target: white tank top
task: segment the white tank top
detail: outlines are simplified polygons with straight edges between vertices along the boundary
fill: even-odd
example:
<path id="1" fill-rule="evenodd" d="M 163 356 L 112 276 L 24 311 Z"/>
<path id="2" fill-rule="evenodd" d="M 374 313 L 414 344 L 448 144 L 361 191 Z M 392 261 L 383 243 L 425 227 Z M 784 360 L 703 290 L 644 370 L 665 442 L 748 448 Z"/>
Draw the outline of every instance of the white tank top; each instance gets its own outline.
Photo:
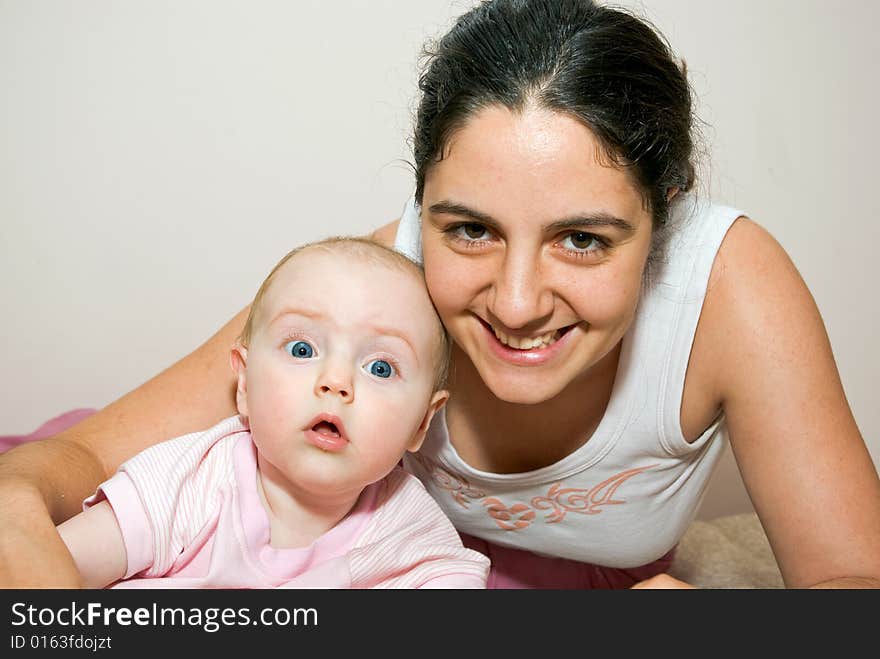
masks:
<path id="1" fill-rule="evenodd" d="M 743 212 L 701 201 L 683 194 L 671 204 L 665 249 L 650 269 L 632 326 L 624 337 L 611 398 L 599 426 L 585 444 L 557 463 L 527 473 L 495 474 L 473 469 L 460 458 L 449 439 L 444 411 L 435 416 L 419 454 L 406 454 L 405 467 L 420 479 L 460 531 L 497 544 L 609 567 L 629 568 L 645 565 L 663 556 L 679 541 L 698 509 L 711 474 L 726 445 L 726 429 L 722 416 L 691 444 L 684 439 L 680 424 L 680 411 L 687 364 L 715 255 L 729 227 Z M 395 248 L 421 262 L 421 225 L 418 207 L 412 199 L 406 205 L 397 232 Z"/>

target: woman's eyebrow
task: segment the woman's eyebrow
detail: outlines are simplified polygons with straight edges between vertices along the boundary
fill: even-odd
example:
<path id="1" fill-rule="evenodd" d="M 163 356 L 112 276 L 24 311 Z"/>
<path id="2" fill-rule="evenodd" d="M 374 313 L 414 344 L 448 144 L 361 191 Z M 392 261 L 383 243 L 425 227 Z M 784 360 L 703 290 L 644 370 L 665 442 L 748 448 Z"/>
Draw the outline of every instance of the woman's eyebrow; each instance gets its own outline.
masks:
<path id="1" fill-rule="evenodd" d="M 498 227 L 498 222 L 489 215 L 471 208 L 459 203 L 444 200 L 432 204 L 429 208 L 430 212 L 441 214 L 450 214 L 470 219 L 477 223 L 483 224 L 493 228 Z"/>
<path id="2" fill-rule="evenodd" d="M 636 228 L 632 223 L 607 212 L 599 211 L 571 216 L 554 222 L 545 227 L 545 231 L 552 232 L 574 228 L 592 228 L 609 227 L 617 229 L 629 235 L 635 234 Z M 449 214 L 463 217 L 492 228 L 498 227 L 499 223 L 489 215 L 471 208 L 459 203 L 443 200 L 433 204 L 428 208 L 432 213 Z"/>
<path id="3" fill-rule="evenodd" d="M 595 212 L 571 217 L 554 222 L 546 227 L 547 231 L 557 231 L 574 228 L 593 228 L 610 227 L 622 231 L 628 235 L 632 235 L 636 232 L 636 228 L 632 223 L 608 213 L 602 212 Z"/>

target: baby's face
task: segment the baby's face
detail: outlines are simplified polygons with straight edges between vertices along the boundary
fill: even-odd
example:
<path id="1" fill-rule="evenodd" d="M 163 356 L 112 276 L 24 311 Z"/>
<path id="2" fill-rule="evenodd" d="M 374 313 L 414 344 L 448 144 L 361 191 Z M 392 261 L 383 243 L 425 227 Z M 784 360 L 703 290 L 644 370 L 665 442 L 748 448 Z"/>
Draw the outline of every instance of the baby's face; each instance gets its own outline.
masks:
<path id="1" fill-rule="evenodd" d="M 438 340 L 438 321 L 423 283 L 413 273 L 360 256 L 311 247 L 293 257 L 276 274 L 264 298 L 246 356 L 246 367 L 240 368 L 239 395 L 240 412 L 248 417 L 253 438 L 263 458 L 296 489 L 330 498 L 353 494 L 386 475 L 407 450 L 416 450 L 424 435 L 424 426 L 446 395 L 432 393 Z"/>

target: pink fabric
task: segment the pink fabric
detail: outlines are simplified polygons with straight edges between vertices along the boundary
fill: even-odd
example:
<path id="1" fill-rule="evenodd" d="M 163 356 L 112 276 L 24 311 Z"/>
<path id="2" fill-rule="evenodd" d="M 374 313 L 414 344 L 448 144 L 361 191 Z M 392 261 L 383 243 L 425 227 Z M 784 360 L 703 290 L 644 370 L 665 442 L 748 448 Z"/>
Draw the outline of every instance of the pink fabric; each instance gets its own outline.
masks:
<path id="1" fill-rule="evenodd" d="M 100 486 L 97 494 L 84 502 L 87 507 L 105 496 L 116 514 L 128 555 L 127 578 L 113 586 L 120 588 L 422 588 L 484 588 L 490 562 L 480 553 L 464 548 L 457 532 L 418 480 L 399 468 L 365 488 L 350 513 L 306 547 L 282 548 L 271 546 L 271 524 L 258 490 L 257 451 L 247 427 L 237 415 L 224 420 L 209 429 L 176 438 L 152 446 L 124 463 L 116 474 Z"/>
<path id="2" fill-rule="evenodd" d="M 530 552 L 503 547 L 461 533 L 465 546 L 480 552 L 491 559 L 491 567 L 487 587 L 491 589 L 596 589 L 627 588 L 637 582 L 668 570 L 672 562 L 674 550 L 652 563 L 638 568 L 624 570 L 604 567 L 563 559 L 540 556 Z M 0 453 L 22 443 L 45 438 L 71 427 L 99 410 L 88 408 L 81 408 L 68 411 L 49 420 L 28 435 L 0 436 Z"/>
<path id="3" fill-rule="evenodd" d="M 269 546 L 269 522 L 256 490 L 256 463 L 253 445 L 248 436 L 238 433 L 234 446 L 222 447 L 216 445 L 211 453 L 215 459 L 218 451 L 231 450 L 235 474 L 234 481 L 210 496 L 216 505 L 212 518 L 175 559 L 172 565 L 160 575 L 149 577 L 141 576 L 152 570 L 154 558 L 151 525 L 157 522 L 145 508 L 141 498 L 155 500 L 160 493 L 141 492 L 127 472 L 121 471 L 100 487 L 112 505 L 124 537 L 129 563 L 127 580 L 116 583 L 112 588 L 131 589 L 174 588 L 266 588 L 279 586 L 298 588 L 346 588 L 351 586 L 349 569 L 345 556 L 374 513 L 374 504 L 379 484 L 370 486 L 354 510 L 335 527 L 305 548 L 279 549 Z M 211 468 L 212 457 L 206 456 L 199 469 Z"/>
<path id="4" fill-rule="evenodd" d="M 69 428 L 96 413 L 98 409 L 86 408 L 80 408 L 65 412 L 45 422 L 29 435 L 10 435 L 0 436 L 0 453 L 27 442 L 46 438 Z"/>
<path id="5" fill-rule="evenodd" d="M 668 570 L 673 560 L 674 549 L 656 561 L 640 567 L 630 569 L 610 568 L 561 558 L 547 557 L 524 550 L 500 546 L 466 534 L 460 534 L 465 546 L 484 554 L 491 560 L 487 589 L 626 589 L 638 582 Z"/>

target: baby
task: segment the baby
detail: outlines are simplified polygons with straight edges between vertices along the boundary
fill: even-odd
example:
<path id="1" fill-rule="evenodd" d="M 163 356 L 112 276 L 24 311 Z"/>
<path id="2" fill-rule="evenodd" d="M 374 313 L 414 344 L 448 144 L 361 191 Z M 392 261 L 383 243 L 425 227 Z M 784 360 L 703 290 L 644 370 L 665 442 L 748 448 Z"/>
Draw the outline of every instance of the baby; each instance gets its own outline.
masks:
<path id="1" fill-rule="evenodd" d="M 488 558 L 463 546 L 455 529 L 419 481 L 396 466 L 405 452 L 419 449 L 433 415 L 445 404 L 449 393 L 443 389 L 449 357 L 450 343 L 427 293 L 421 269 L 404 256 L 365 239 L 332 238 L 293 250 L 273 269 L 257 293 L 241 337 L 231 350 L 231 364 L 237 375 L 237 414 L 206 431 L 178 437 L 149 448 L 128 461 L 84 505 L 84 511 L 57 527 L 87 587 L 236 588 L 483 588 L 487 582 Z"/>

